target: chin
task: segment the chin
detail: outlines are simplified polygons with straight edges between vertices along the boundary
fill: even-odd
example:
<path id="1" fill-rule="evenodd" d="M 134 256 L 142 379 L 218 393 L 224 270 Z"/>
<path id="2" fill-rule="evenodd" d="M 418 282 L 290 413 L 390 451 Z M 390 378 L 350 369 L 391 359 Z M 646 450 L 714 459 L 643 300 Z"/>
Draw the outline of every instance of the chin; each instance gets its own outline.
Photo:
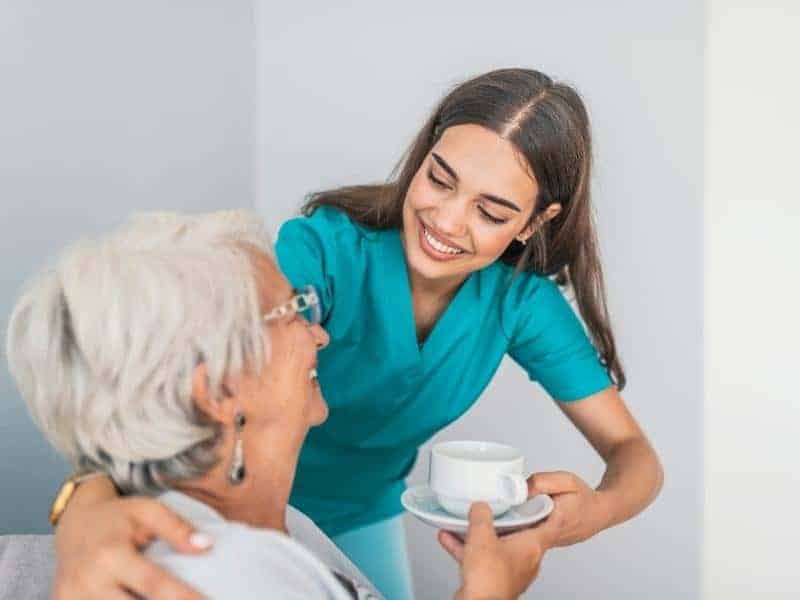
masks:
<path id="1" fill-rule="evenodd" d="M 320 425 L 326 421 L 329 415 L 329 409 L 326 402 L 320 398 L 319 404 L 312 409 L 310 417 L 311 417 L 311 426 L 316 426 Z"/>
<path id="2" fill-rule="evenodd" d="M 450 278 L 469 271 L 464 265 L 439 264 L 417 251 L 407 257 L 409 268 L 424 279 L 432 281 Z"/>

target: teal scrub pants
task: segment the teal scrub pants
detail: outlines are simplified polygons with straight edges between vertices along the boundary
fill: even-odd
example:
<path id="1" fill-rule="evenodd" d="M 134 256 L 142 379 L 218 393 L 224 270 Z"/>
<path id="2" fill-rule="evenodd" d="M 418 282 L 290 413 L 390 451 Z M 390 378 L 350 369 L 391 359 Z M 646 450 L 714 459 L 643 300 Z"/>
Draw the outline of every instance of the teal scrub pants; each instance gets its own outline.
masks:
<path id="1" fill-rule="evenodd" d="M 402 514 L 398 516 L 337 535 L 332 538 L 334 542 L 388 600 L 413 600 L 414 596 L 405 530 L 403 525 Z"/>

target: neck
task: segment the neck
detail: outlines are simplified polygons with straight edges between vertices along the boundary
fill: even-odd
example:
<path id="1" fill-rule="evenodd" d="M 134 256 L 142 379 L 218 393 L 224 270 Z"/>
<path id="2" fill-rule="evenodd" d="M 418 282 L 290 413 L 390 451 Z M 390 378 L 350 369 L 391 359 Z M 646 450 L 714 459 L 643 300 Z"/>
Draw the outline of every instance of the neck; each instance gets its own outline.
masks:
<path id="1" fill-rule="evenodd" d="M 227 479 L 224 466 L 219 464 L 209 473 L 200 478 L 176 483 L 173 488 L 213 508 L 227 520 L 245 523 L 254 527 L 278 530 L 287 534 L 286 521 L 286 508 L 292 484 L 292 477 L 274 470 L 266 475 L 262 472 L 248 472 L 245 480 L 238 486 L 232 485 Z"/>
<path id="2" fill-rule="evenodd" d="M 447 278 L 428 279 L 409 269 L 409 282 L 412 298 L 417 302 L 423 302 L 427 305 L 431 304 L 435 306 L 439 306 L 446 305 L 455 295 L 461 285 L 466 280 L 466 275 L 461 274 Z"/>

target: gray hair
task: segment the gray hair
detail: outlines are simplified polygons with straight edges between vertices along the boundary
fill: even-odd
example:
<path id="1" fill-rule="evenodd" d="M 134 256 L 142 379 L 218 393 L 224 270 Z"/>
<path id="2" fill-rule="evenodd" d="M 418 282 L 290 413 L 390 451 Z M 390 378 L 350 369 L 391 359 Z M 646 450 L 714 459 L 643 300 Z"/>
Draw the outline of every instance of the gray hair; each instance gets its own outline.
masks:
<path id="1" fill-rule="evenodd" d="M 62 253 L 55 268 L 43 271 L 31 282 L 13 309 L 7 336 L 7 356 L 12 375 L 37 425 L 53 445 L 76 463 L 87 463 L 107 471 L 121 490 L 152 494 L 167 489 L 169 480 L 197 477 L 217 463 L 215 448 L 220 431 L 202 420 L 192 400 L 192 377 L 198 363 L 205 362 L 212 397 L 220 398 L 224 379 L 251 365 L 258 370 L 269 352 L 252 260 L 252 248 L 271 256 L 271 245 L 261 219 L 242 211 L 196 215 L 149 213 L 135 216 L 117 231 L 99 240 L 77 242 Z"/>

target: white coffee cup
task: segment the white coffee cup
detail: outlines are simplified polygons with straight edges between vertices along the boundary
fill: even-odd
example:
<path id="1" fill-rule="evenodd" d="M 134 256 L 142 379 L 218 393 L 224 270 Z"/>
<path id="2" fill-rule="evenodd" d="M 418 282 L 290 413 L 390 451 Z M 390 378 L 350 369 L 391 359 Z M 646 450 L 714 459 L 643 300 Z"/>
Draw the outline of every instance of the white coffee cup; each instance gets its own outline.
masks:
<path id="1" fill-rule="evenodd" d="M 512 507 L 524 503 L 528 498 L 528 487 L 524 472 L 524 457 L 520 451 L 510 446 L 491 442 L 467 441 L 453 441 L 436 444 L 431 451 L 429 484 L 441 507 L 449 513 L 462 517 L 468 516 L 471 504 L 480 501 L 488 503 L 494 516 L 501 515 Z"/>

